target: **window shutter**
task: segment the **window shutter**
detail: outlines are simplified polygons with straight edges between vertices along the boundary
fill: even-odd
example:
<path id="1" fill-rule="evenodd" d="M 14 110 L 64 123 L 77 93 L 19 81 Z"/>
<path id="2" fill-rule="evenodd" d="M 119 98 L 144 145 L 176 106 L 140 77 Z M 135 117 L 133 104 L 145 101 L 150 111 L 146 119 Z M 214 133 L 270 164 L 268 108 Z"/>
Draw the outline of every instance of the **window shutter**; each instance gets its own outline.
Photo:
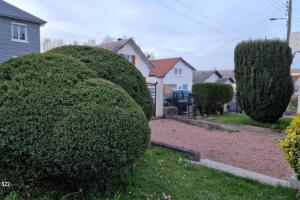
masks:
<path id="1" fill-rule="evenodd" d="M 135 55 L 132 55 L 132 64 L 134 64 L 134 66 L 136 62 L 135 58 Z"/>

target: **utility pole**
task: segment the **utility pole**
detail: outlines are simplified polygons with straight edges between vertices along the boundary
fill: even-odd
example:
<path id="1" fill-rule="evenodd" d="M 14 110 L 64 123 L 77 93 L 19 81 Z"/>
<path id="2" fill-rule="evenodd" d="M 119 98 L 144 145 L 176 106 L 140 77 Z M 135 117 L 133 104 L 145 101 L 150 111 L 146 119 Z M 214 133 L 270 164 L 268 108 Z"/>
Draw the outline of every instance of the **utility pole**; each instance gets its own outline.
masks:
<path id="1" fill-rule="evenodd" d="M 287 5 L 288 7 L 288 11 L 287 16 L 288 14 L 287 23 L 287 41 L 289 44 L 290 38 L 291 29 L 292 19 L 292 0 L 288 0 Z"/>

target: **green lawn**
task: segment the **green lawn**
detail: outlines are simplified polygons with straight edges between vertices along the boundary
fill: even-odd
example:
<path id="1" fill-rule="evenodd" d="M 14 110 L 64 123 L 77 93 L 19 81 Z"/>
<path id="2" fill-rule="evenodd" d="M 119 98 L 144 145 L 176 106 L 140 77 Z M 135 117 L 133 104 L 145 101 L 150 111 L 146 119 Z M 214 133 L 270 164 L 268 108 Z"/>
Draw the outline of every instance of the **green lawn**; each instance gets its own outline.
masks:
<path id="1" fill-rule="evenodd" d="M 123 178 L 122 185 L 125 186 L 113 195 L 104 196 L 95 192 L 90 193 L 87 199 L 98 200 L 160 200 L 165 195 L 170 195 L 172 200 L 237 200 L 241 199 L 254 200 L 296 200 L 297 191 L 284 188 L 267 186 L 253 181 L 237 177 L 215 170 L 200 166 L 193 165 L 185 161 L 185 159 L 176 153 L 159 148 L 150 148 L 145 154 L 134 171 L 129 173 Z M 56 193 L 53 191 L 38 199 L 51 199 L 51 194 Z M 73 195 L 66 199 L 74 199 Z M 75 195 L 75 199 L 82 199 L 77 197 Z M 8 199 L 6 200 L 11 200 L 14 198 Z"/>
<path id="2" fill-rule="evenodd" d="M 244 114 L 225 113 L 223 115 L 217 116 L 209 116 L 208 120 L 209 119 L 214 120 L 222 122 L 229 122 L 239 124 L 249 125 L 261 127 L 274 129 L 281 130 L 285 130 L 288 125 L 289 127 L 289 124 L 292 119 L 290 118 L 284 117 L 278 120 L 276 123 L 272 124 L 263 123 L 252 120 L 250 117 Z"/>

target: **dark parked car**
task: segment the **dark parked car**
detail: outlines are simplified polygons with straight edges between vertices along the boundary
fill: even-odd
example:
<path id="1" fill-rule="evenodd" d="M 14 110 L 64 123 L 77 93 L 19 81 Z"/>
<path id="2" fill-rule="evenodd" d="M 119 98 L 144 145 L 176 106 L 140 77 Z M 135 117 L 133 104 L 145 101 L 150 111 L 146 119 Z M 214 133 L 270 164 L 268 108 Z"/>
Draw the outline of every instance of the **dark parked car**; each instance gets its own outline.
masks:
<path id="1" fill-rule="evenodd" d="M 164 105 L 173 106 L 177 107 L 178 109 L 178 114 L 181 114 L 186 113 L 189 105 L 192 105 L 193 101 L 192 97 L 192 93 L 187 91 L 181 90 L 176 90 L 178 91 L 173 91 L 173 92 L 166 95 L 164 99 Z"/>

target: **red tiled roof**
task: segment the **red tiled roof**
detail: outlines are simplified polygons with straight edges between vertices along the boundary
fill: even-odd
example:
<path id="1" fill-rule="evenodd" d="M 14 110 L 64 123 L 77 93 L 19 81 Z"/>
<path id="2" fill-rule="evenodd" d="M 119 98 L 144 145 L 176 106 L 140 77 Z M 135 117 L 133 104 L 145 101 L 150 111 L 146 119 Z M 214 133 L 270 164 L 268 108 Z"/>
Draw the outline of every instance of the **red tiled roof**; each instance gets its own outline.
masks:
<path id="1" fill-rule="evenodd" d="M 164 77 L 174 66 L 174 65 L 182 59 L 181 57 L 177 57 L 173 58 L 163 59 L 155 60 L 151 60 L 151 62 L 154 66 L 155 67 L 151 69 L 149 73 L 149 76 L 153 76 Z"/>
<path id="2" fill-rule="evenodd" d="M 193 70 L 195 70 L 195 68 L 193 67 L 188 63 L 181 57 L 175 57 L 173 58 L 162 59 L 156 60 L 151 60 L 151 64 L 155 67 L 150 70 L 149 75 L 150 76 L 164 77 L 176 64 L 177 62 L 181 61 L 183 62 L 189 67 Z"/>

